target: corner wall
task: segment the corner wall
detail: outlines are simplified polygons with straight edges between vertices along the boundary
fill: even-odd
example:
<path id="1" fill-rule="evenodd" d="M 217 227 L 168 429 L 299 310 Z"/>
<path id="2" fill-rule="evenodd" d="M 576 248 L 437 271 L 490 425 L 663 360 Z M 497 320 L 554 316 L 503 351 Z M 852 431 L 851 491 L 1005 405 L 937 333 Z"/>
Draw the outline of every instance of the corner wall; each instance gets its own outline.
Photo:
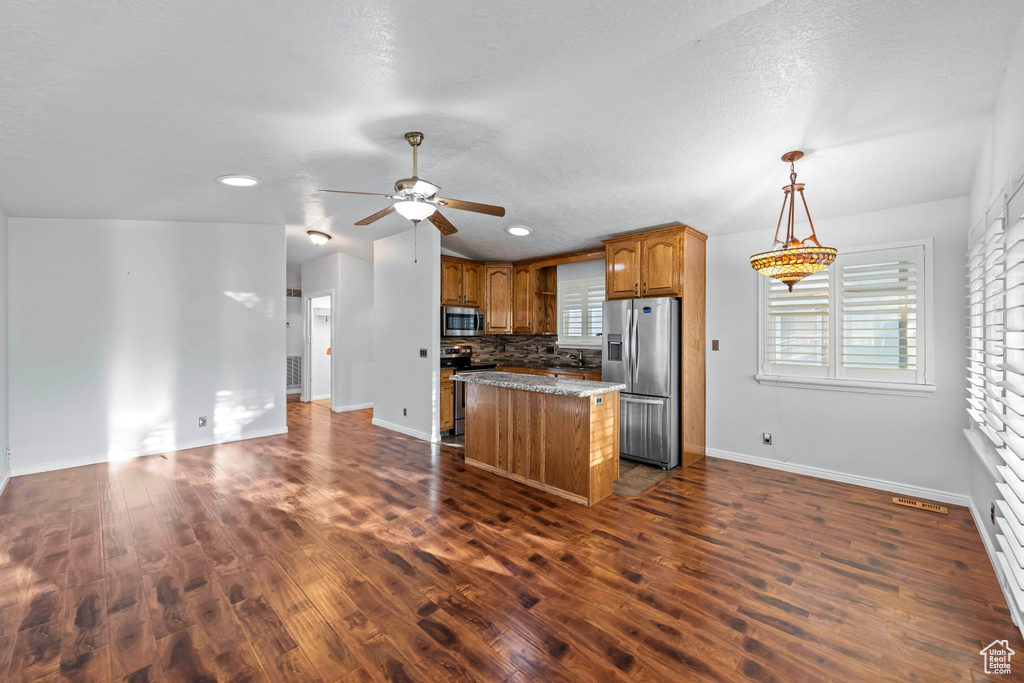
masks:
<path id="1" fill-rule="evenodd" d="M 301 265 L 301 285 L 304 300 L 309 293 L 332 291 L 332 370 L 333 374 L 332 411 L 341 412 L 373 407 L 375 382 L 373 375 L 374 348 L 372 338 L 374 295 L 374 263 L 342 253 L 335 253 Z M 305 324 L 300 313 L 300 321 Z"/>
<path id="2" fill-rule="evenodd" d="M 761 385 L 756 381 L 758 346 L 758 274 L 749 266 L 749 256 L 770 246 L 771 229 L 710 238 L 707 244 L 707 454 L 961 505 L 967 502 L 968 461 L 963 457 L 965 322 L 963 228 L 967 221 L 968 201 L 966 197 L 816 222 L 816 232 L 824 244 L 838 248 L 884 244 L 926 237 L 934 237 L 933 270 L 935 393 L 924 396 L 896 396 Z M 773 433 L 773 446 L 761 445 L 762 432 Z M 710 350 L 713 339 L 720 340 L 720 351 Z"/>
<path id="3" fill-rule="evenodd" d="M 439 423 L 440 270 L 440 234 L 430 222 L 422 222 L 417 228 L 374 242 L 373 274 L 375 311 L 374 335 L 375 367 L 375 384 L 373 424 L 429 441 L 440 440 Z M 420 349 L 427 349 L 427 358 L 420 357 Z"/>
<path id="4" fill-rule="evenodd" d="M 135 221 L 10 218 L 9 222 L 10 288 L 10 408 L 12 473 L 18 475 L 287 432 L 285 417 L 285 231 L 283 225 L 256 225 Z M 200 415 L 209 418 L 207 427 L 198 427 Z"/>

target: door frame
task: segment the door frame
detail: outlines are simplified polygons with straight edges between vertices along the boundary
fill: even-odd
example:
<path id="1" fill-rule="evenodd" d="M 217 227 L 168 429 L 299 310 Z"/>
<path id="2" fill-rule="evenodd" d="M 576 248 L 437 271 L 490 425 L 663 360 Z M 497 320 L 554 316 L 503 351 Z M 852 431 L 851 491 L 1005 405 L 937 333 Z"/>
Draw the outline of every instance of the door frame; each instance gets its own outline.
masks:
<path id="1" fill-rule="evenodd" d="M 311 334 L 312 299 L 327 296 L 331 296 L 330 337 L 329 349 L 331 349 L 330 366 L 330 377 L 331 409 L 333 409 L 336 392 L 335 387 L 334 356 L 335 324 L 334 305 L 336 294 L 334 288 L 312 292 L 303 292 L 303 329 L 302 366 L 302 383 L 300 397 L 300 401 L 308 403 L 311 399 Z"/>

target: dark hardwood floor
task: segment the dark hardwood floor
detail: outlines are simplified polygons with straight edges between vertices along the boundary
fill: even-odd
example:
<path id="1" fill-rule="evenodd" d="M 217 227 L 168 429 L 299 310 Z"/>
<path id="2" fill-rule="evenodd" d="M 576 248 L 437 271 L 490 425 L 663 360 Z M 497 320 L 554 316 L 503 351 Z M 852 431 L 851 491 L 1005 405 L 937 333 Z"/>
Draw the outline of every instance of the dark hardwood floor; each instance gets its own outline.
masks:
<path id="1" fill-rule="evenodd" d="M 268 681 L 728 681 L 743 680 L 808 681 L 983 681 L 980 649 L 995 639 L 1007 639 L 1022 659 L 1012 665 L 1024 674 L 1024 643 L 1010 619 L 970 513 L 953 505 L 948 517 L 894 506 L 883 492 L 716 460 L 700 461 L 636 500 L 613 496 L 589 509 L 463 465 L 461 451 L 429 444 L 371 426 L 369 410 L 338 415 L 321 406 L 290 402 L 288 435 L 15 478 L 0 498 L 0 668 L 11 680 Z"/>

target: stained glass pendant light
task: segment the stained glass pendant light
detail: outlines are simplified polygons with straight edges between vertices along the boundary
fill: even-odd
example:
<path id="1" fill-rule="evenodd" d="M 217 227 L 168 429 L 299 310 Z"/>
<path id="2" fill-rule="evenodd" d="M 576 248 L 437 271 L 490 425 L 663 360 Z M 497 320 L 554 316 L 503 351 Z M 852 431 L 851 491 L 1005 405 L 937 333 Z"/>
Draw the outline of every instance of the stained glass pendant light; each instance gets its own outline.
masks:
<path id="1" fill-rule="evenodd" d="M 781 157 L 782 161 L 791 163 L 790 185 L 783 187 L 784 199 L 772 249 L 749 257 L 751 265 L 757 272 L 776 279 L 788 285 L 789 291 L 793 291 L 793 285 L 809 275 L 823 271 L 834 261 L 837 255 L 837 249 L 821 246 L 817 239 L 803 192 L 804 184 L 796 182 L 795 162 L 805 155 L 800 151 L 791 151 Z M 795 196 L 799 192 L 810 228 L 810 236 L 801 241 L 794 237 Z M 787 232 L 784 242 L 778 238 L 783 216 L 787 216 Z"/>

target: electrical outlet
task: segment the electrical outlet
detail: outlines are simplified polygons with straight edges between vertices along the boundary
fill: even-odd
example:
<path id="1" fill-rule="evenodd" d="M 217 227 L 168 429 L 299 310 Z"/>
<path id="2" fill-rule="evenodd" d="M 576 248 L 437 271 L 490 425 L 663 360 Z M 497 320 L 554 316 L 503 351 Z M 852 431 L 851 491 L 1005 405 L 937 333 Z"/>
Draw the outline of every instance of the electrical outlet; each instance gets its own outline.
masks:
<path id="1" fill-rule="evenodd" d="M 207 417 L 205 416 L 200 416 L 198 419 L 199 427 L 206 427 L 207 425 Z"/>
<path id="2" fill-rule="evenodd" d="M 6 463 L 9 471 L 10 468 L 11 458 L 11 449 L 8 447 L 6 450 Z"/>
<path id="3" fill-rule="evenodd" d="M 771 433 L 764 432 L 762 436 L 764 446 L 765 445 L 772 445 L 772 437 Z"/>
<path id="4" fill-rule="evenodd" d="M 419 356 L 422 358 L 427 358 L 428 356 L 428 349 L 422 348 L 420 349 L 419 350 Z"/>
<path id="5" fill-rule="evenodd" d="M 719 349 L 719 340 L 715 339 L 713 340 L 712 341 L 712 351 L 718 351 Z"/>
<path id="6" fill-rule="evenodd" d="M 405 408 L 403 408 L 403 416 L 407 416 L 407 409 Z"/>

